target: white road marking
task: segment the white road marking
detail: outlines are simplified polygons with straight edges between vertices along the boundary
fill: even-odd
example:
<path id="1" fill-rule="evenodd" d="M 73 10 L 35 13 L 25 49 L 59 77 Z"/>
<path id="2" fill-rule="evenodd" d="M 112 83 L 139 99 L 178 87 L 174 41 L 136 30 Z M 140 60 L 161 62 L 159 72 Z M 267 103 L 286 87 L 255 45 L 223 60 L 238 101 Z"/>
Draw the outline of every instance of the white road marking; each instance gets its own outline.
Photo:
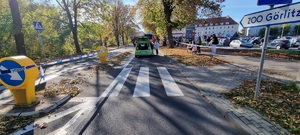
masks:
<path id="1" fill-rule="evenodd" d="M 124 68 L 119 74 L 116 78 L 109 86 L 102 94 L 101 97 L 105 97 L 114 96 L 112 97 L 118 96 L 119 92 L 120 94 L 121 89 L 123 86 L 132 68 Z"/>
<path id="2" fill-rule="evenodd" d="M 164 67 L 157 67 L 158 71 L 162 81 L 164 87 L 167 95 L 170 96 L 184 96 L 184 95 L 172 77 L 169 73 L 167 69 Z"/>
<path id="3" fill-rule="evenodd" d="M 137 82 L 134 90 L 133 97 L 148 97 L 150 96 L 150 92 L 149 75 L 149 67 L 141 67 L 139 73 L 137 80 Z"/>
<path id="4" fill-rule="evenodd" d="M 95 97 L 97 98 L 89 98 L 89 100 L 79 105 L 82 105 L 79 111 L 62 127 L 52 132 L 47 134 L 48 135 L 64 135 L 68 133 L 66 130 L 66 129 L 70 128 L 72 129 L 71 132 L 75 130 L 81 123 L 84 119 L 83 118 L 79 119 L 80 116 L 81 118 L 84 114 L 86 118 L 87 116 L 88 118 L 87 114 L 93 110 L 96 106 L 97 103 L 100 99 L 100 97 Z M 60 115 L 58 114 L 57 114 L 55 115 Z"/>

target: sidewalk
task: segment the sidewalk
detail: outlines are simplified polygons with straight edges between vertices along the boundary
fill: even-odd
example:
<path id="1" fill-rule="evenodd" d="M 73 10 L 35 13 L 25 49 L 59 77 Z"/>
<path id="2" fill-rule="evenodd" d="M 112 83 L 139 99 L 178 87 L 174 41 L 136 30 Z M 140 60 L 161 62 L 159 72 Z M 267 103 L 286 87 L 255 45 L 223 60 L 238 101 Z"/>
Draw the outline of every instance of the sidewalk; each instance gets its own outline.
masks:
<path id="1" fill-rule="evenodd" d="M 207 99 L 226 119 L 239 128 L 239 130 L 242 134 L 261 135 L 281 135 L 290 134 L 287 130 L 274 123 L 272 123 L 263 117 L 257 112 L 251 108 L 241 107 L 237 107 L 233 105 L 230 100 L 226 99 L 222 97 L 221 93 L 234 88 L 238 87 L 241 83 L 242 79 L 256 79 L 257 75 L 257 71 L 260 59 L 251 57 L 223 55 L 217 55 L 218 58 L 228 61 L 234 62 L 234 64 L 229 63 L 217 66 L 204 67 L 186 66 L 182 64 L 176 62 L 166 55 L 166 57 L 171 60 L 175 67 L 193 84 L 195 88 L 199 90 L 201 95 Z M 281 61 L 281 62 L 276 64 L 273 60 L 268 60 L 265 64 L 265 68 L 270 68 L 275 70 L 283 72 L 287 71 L 291 72 L 292 76 L 285 77 L 274 75 L 263 74 L 263 77 L 269 77 L 284 80 L 282 81 L 292 80 L 295 74 L 294 73 L 299 71 L 299 62 L 295 61 L 294 63 Z M 276 68 L 281 65 L 286 65 L 287 68 Z M 210 54 L 210 52 L 201 52 L 205 54 Z M 296 64 L 298 69 L 294 71 Z"/>

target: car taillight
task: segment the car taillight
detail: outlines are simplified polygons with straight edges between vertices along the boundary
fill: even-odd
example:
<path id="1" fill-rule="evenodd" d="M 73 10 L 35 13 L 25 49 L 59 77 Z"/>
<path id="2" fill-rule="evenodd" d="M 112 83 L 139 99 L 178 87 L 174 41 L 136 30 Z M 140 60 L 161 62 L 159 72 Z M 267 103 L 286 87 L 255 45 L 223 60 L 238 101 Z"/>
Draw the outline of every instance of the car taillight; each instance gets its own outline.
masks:
<path id="1" fill-rule="evenodd" d="M 285 43 L 283 40 L 282 42 L 283 46 Z"/>

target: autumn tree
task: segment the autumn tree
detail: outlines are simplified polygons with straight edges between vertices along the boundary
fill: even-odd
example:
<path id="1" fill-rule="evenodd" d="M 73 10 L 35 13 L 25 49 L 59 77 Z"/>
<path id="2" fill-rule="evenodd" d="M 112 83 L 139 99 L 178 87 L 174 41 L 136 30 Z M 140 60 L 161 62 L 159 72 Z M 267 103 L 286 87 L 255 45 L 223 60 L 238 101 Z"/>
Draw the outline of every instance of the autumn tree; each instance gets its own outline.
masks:
<path id="1" fill-rule="evenodd" d="M 283 24 L 281 30 L 281 37 L 288 34 L 290 31 L 290 24 Z"/>
<path id="2" fill-rule="evenodd" d="M 138 5 L 140 12 L 150 12 L 146 14 L 140 14 L 142 19 L 142 23 L 144 27 L 151 30 L 155 34 L 157 29 L 164 25 L 167 36 L 168 36 L 169 45 L 172 49 L 173 47 L 172 29 L 182 28 L 190 24 L 199 19 L 206 17 L 216 17 L 221 15 L 221 7 L 219 2 L 208 0 L 195 0 L 191 1 L 187 0 L 139 0 Z M 157 19 L 159 23 L 154 23 Z M 154 12 L 151 11 L 154 9 Z M 163 36 L 165 35 L 160 35 Z"/>
<path id="3" fill-rule="evenodd" d="M 277 36 L 279 32 L 279 29 L 276 25 L 275 27 L 271 27 L 270 29 L 270 33 L 268 33 L 272 36 Z"/>
<path id="4" fill-rule="evenodd" d="M 300 27 L 300 23 L 297 23 L 294 27 L 293 33 L 295 33 L 293 34 L 298 36 L 300 33 L 300 29 L 299 31 Z"/>
<path id="5" fill-rule="evenodd" d="M 68 20 L 67 24 L 72 33 L 73 38 L 76 50 L 76 53 L 80 53 L 82 52 L 80 48 L 80 46 L 78 40 L 78 35 L 77 31 L 78 25 L 78 14 L 80 7 L 82 3 L 82 1 L 80 0 L 75 0 L 71 1 L 65 0 L 56 0 L 58 4 L 63 10 L 66 14 Z M 65 21 L 60 20 L 63 22 Z"/>

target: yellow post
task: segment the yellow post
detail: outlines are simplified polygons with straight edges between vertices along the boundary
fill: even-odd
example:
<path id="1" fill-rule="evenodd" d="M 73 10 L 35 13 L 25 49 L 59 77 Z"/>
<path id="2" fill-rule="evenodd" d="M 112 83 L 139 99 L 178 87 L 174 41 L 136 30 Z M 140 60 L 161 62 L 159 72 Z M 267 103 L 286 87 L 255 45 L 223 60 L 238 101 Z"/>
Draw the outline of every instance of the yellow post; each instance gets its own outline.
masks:
<path id="1" fill-rule="evenodd" d="M 101 63 L 101 64 L 105 64 L 106 62 L 107 57 L 108 53 L 108 49 L 106 47 L 102 46 L 98 46 L 96 49 L 97 52 L 99 52 L 98 55 L 99 59 Z"/>
<path id="2" fill-rule="evenodd" d="M 38 68 L 34 62 L 34 61 L 29 58 L 25 56 L 11 56 L 13 57 L 8 57 L 0 59 L 0 67 L 1 73 L 0 78 L 0 82 L 10 90 L 15 100 L 17 105 L 29 105 L 35 102 L 36 101 L 35 90 L 35 82 L 38 77 L 39 73 Z"/>

